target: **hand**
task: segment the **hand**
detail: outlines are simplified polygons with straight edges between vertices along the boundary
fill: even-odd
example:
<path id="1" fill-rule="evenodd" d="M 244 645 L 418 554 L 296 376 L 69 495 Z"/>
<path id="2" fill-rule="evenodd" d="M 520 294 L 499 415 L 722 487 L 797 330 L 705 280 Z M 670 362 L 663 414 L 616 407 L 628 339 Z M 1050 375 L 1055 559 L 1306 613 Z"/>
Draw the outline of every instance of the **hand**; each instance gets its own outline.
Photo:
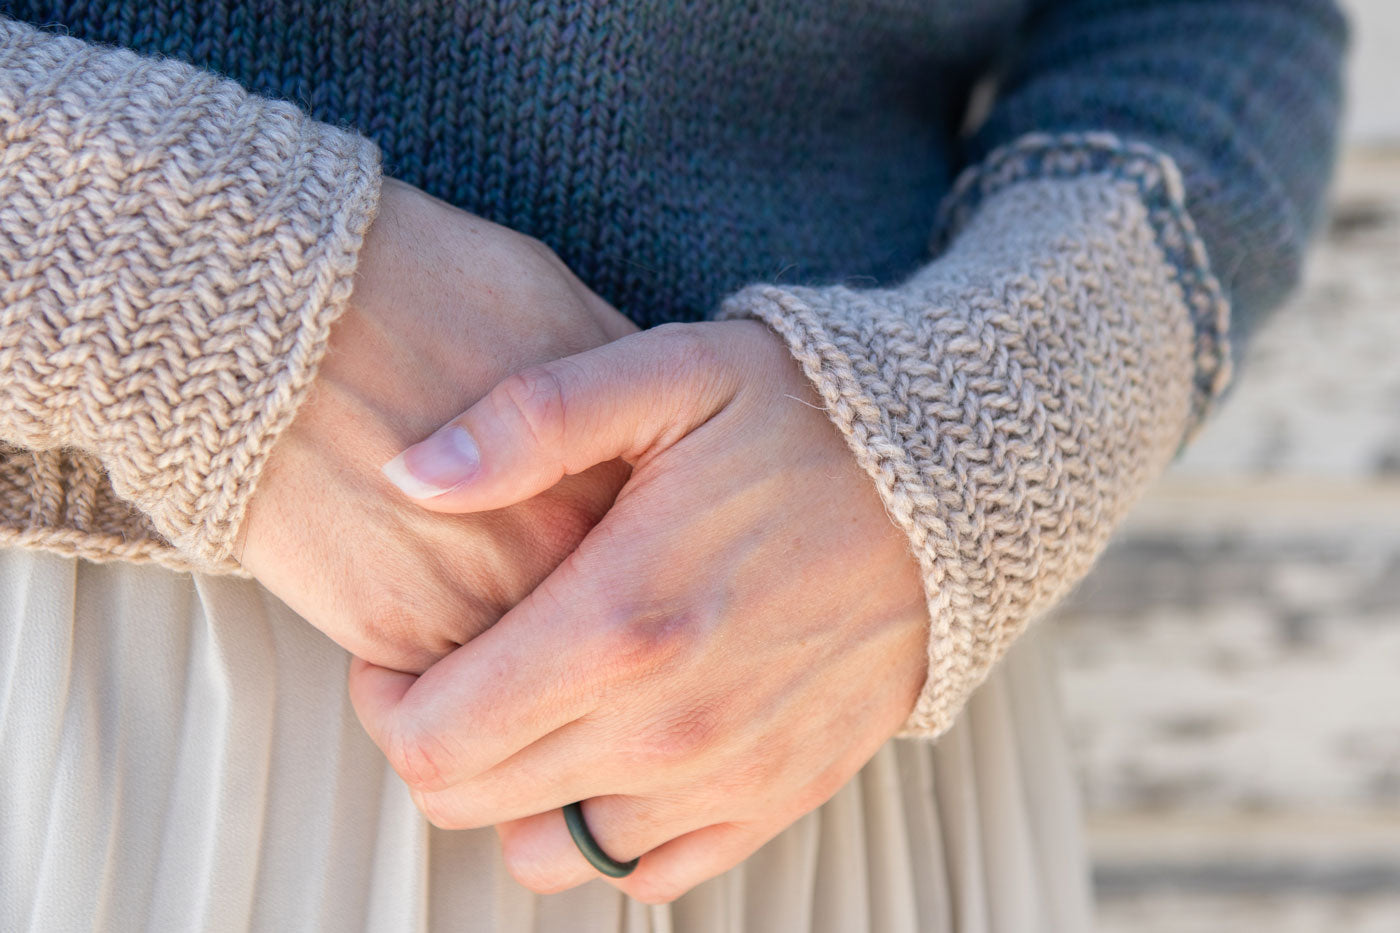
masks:
<path id="1" fill-rule="evenodd" d="M 499 824 L 507 862 L 516 878 L 536 892 L 553 892 L 599 877 L 575 850 L 558 807 L 580 799 L 594 837 L 618 861 L 642 857 L 635 874 L 612 883 L 641 901 L 664 902 L 738 863 L 775 834 L 834 794 L 904 722 L 924 682 L 927 612 L 916 563 L 906 541 L 780 341 L 759 323 L 729 322 L 665 326 L 511 376 L 442 431 L 458 450 L 476 448 L 454 477 L 439 459 L 423 470 L 423 444 L 404 453 L 403 465 L 442 493 L 420 500 L 437 512 L 479 512 L 518 502 L 598 463 L 622 456 L 634 469 L 614 506 L 561 567 L 491 629 L 417 678 L 352 661 L 350 693 L 364 725 L 409 785 L 419 807 L 438 827 L 463 828 Z"/>
<path id="2" fill-rule="evenodd" d="M 628 471 L 622 463 L 604 464 L 515 507 L 487 515 L 461 517 L 428 513 L 400 496 L 379 469 L 389 456 L 474 401 L 510 371 L 593 347 L 636 329 L 583 285 L 542 244 L 437 201 L 408 185 L 386 181 L 380 208 L 362 249 L 351 305 L 335 326 L 311 396 L 275 447 L 250 506 L 241 558 L 244 567 L 300 614 L 354 654 L 392 668 L 420 671 L 491 624 L 535 587 L 606 511 Z"/>

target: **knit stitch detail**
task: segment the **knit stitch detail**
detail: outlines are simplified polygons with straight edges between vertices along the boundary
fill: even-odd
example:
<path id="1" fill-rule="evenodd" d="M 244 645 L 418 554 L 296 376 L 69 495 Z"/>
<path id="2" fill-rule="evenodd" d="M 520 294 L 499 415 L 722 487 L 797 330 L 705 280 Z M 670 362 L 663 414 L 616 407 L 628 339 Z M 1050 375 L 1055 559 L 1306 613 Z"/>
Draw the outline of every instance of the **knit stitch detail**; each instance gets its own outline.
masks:
<path id="1" fill-rule="evenodd" d="M 1028 623 L 1062 597 L 1087 572 L 1130 505 L 1172 458 L 1191 414 L 1195 384 L 1193 321 L 1176 271 L 1165 254 L 1137 185 L 1110 171 L 1073 178 L 1028 178 L 986 194 L 947 252 L 897 289 L 750 287 L 725 302 L 719 317 L 761 319 L 783 338 L 878 491 L 890 516 L 907 534 L 924 583 L 930 619 L 927 681 L 903 734 L 937 736 L 950 726 L 966 700 Z"/>
<path id="2" fill-rule="evenodd" d="M 104 554 L 226 572 L 238 570 L 231 551 L 266 457 L 306 395 L 326 347 L 330 325 L 347 304 L 358 251 L 377 204 L 380 171 L 376 147 L 360 137 L 311 120 L 291 105 L 251 97 L 233 83 L 183 64 L 90 45 L 0 20 L 0 142 L 7 165 L 0 177 L 0 363 L 0 483 L 13 493 L 0 498 L 0 539 L 88 557 Z"/>
<path id="3" fill-rule="evenodd" d="M 1032 178 L 1073 178 L 1091 174 L 1106 174 L 1135 185 L 1157 235 L 1158 242 L 1181 284 L 1196 332 L 1196 370 L 1192 417 L 1183 436 L 1183 444 L 1192 438 L 1231 379 L 1230 305 L 1222 286 L 1213 272 L 1205 244 L 1187 210 L 1185 186 L 1174 160 L 1155 148 L 1106 133 L 1029 134 L 999 148 L 961 174 L 943 203 L 933 244 L 935 252 L 942 252 L 986 199 L 1007 186 Z"/>
<path id="4" fill-rule="evenodd" d="M 155 532 L 148 518 L 115 495 L 100 462 L 79 450 L 30 451 L 0 443 L 0 546 L 37 548 L 96 562 L 119 560 L 156 563 L 178 570 L 191 570 L 190 561 Z"/>

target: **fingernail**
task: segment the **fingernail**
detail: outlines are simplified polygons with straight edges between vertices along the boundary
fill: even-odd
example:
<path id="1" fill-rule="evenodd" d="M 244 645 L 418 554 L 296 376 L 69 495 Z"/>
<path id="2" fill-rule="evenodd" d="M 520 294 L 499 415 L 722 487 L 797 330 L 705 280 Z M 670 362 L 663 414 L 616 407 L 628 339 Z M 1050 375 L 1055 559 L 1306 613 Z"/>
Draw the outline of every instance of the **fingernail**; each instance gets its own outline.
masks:
<path id="1" fill-rule="evenodd" d="M 411 498 L 431 498 L 445 493 L 469 480 L 475 474 L 480 463 L 478 448 L 470 434 L 460 426 L 450 425 L 421 442 L 407 449 L 381 468 L 386 477 Z"/>

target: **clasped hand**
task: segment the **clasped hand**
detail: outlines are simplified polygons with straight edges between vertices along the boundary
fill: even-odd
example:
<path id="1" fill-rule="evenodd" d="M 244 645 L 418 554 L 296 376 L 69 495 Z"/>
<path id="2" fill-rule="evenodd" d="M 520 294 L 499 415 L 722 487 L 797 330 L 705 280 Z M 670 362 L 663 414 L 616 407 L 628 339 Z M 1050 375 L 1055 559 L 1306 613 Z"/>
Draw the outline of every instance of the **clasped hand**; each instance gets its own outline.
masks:
<path id="1" fill-rule="evenodd" d="M 612 883 L 643 901 L 665 902 L 736 863 L 841 787 L 904 721 L 923 682 L 927 609 L 909 546 L 779 338 L 754 321 L 671 325 L 640 333 L 539 244 L 396 183 L 388 183 L 364 248 L 350 309 L 335 326 L 313 395 L 276 447 L 250 504 L 242 561 L 256 578 L 353 654 L 349 690 L 359 716 L 433 824 L 447 828 L 498 826 L 509 870 L 533 891 L 553 893 L 599 876 L 575 849 L 559 808 L 576 800 L 601 847 L 618 861 L 642 857 L 636 873 Z M 417 440 L 387 471 L 410 495 L 395 489 L 378 467 Z"/>
<path id="2" fill-rule="evenodd" d="M 431 438 L 407 450 L 387 471 L 429 511 L 478 514 L 526 501 L 567 477 L 620 457 L 633 468 L 614 505 L 562 564 L 499 622 L 418 677 L 354 661 L 349 684 L 355 708 L 432 823 L 448 829 L 498 825 L 507 864 L 516 878 L 537 892 L 554 892 L 599 876 L 573 846 L 559 808 L 579 800 L 598 843 L 616 860 L 642 859 L 635 874 L 612 883 L 645 902 L 667 901 L 735 864 L 841 787 L 902 724 L 922 685 L 926 612 L 916 567 L 903 534 L 887 517 L 875 491 L 778 338 L 754 321 L 665 326 L 511 375 Z"/>

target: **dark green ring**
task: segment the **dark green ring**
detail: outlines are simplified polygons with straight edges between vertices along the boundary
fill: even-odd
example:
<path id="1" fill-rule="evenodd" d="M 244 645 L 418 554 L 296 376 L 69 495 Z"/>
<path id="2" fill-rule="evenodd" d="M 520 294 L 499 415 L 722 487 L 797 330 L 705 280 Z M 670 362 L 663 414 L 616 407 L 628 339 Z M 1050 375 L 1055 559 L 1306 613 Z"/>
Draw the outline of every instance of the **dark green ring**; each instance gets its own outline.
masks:
<path id="1" fill-rule="evenodd" d="M 640 859 L 634 859 L 629 862 L 619 862 L 603 851 L 591 833 L 585 821 L 580 802 L 575 802 L 562 807 L 565 821 L 574 842 L 584 857 L 593 867 L 606 876 L 620 878 L 630 875 L 637 867 Z"/>

